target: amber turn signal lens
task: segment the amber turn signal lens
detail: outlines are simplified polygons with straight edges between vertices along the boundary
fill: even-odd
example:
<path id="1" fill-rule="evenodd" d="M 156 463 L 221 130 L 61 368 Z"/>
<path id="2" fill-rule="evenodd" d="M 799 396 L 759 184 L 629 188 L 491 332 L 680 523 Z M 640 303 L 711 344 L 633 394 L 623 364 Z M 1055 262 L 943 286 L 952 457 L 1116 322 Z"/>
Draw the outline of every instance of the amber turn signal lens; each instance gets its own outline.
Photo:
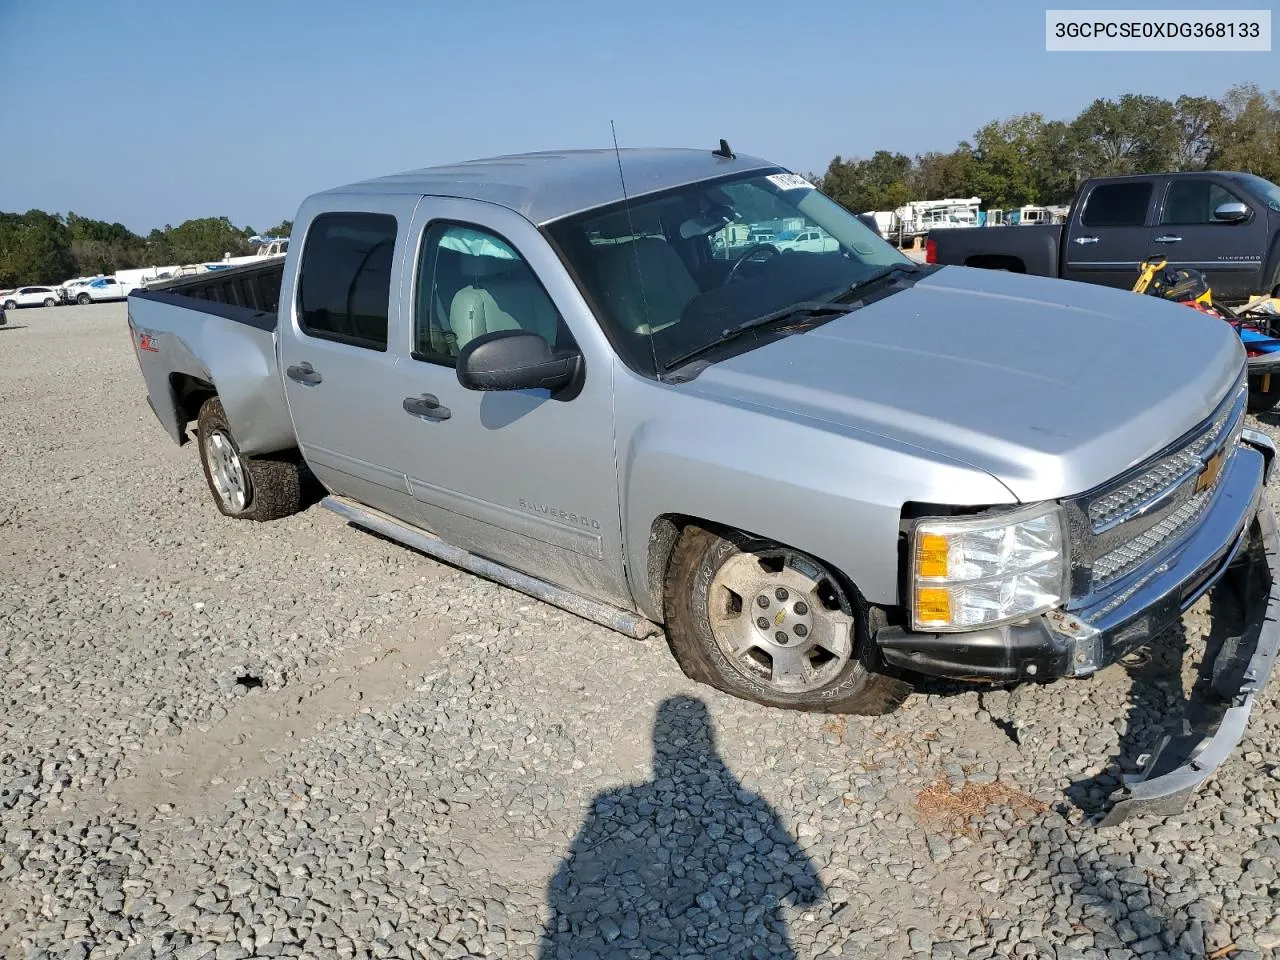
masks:
<path id="1" fill-rule="evenodd" d="M 951 619 L 950 590 L 940 588 L 922 588 L 917 591 L 915 617 L 917 622 L 928 624 L 933 622 L 950 623 Z"/>
<path id="2" fill-rule="evenodd" d="M 948 539 L 944 536 L 933 534 L 927 534 L 921 537 L 918 549 L 917 562 L 917 575 L 922 578 L 946 578 L 948 574 Z"/>

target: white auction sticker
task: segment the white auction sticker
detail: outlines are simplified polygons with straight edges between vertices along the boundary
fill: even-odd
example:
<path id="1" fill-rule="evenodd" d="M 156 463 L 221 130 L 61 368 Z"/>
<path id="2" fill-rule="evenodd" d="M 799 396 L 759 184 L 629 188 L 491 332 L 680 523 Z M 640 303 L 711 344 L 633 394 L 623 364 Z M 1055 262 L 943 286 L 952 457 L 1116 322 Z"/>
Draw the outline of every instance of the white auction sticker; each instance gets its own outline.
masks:
<path id="1" fill-rule="evenodd" d="M 766 178 L 777 187 L 784 190 L 797 189 L 813 189 L 813 185 L 803 177 L 799 175 L 787 173 L 788 174 L 776 174 L 770 175 Z"/>
<path id="2" fill-rule="evenodd" d="M 1268 52 L 1272 49 L 1271 10 L 1046 10 L 1046 51 L 1175 52 L 1203 51 Z"/>

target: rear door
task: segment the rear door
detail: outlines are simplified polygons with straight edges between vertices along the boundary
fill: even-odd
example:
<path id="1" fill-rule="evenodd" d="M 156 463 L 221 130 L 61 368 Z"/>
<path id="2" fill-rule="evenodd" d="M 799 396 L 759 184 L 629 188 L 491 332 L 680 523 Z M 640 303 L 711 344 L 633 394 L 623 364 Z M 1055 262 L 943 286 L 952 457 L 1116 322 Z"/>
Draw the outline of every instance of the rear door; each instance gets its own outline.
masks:
<path id="1" fill-rule="evenodd" d="M 290 265 L 285 289 L 294 291 L 291 301 L 280 304 L 280 360 L 286 397 L 301 451 L 315 474 L 331 491 L 399 516 L 409 501 L 399 440 L 391 426 L 400 402 L 391 398 L 398 357 L 388 344 L 404 332 L 399 299 L 400 266 L 417 197 L 324 195 L 313 199 L 298 261 Z"/>
<path id="2" fill-rule="evenodd" d="M 1113 287 L 1130 288 L 1136 282 L 1139 263 L 1150 253 L 1150 216 L 1155 203 L 1157 178 L 1096 183 L 1082 199 L 1066 231 L 1063 278 Z"/>
<path id="3" fill-rule="evenodd" d="M 1152 231 L 1152 247 L 1168 259 L 1170 266 L 1197 269 L 1205 274 L 1216 299 L 1243 300 L 1261 289 L 1264 258 L 1269 237 L 1268 220 L 1265 207 L 1257 200 L 1220 179 L 1208 177 L 1170 178 L 1165 189 L 1157 225 Z M 1215 214 L 1224 204 L 1243 204 L 1249 212 L 1245 220 L 1233 222 L 1219 218 Z"/>
<path id="4" fill-rule="evenodd" d="M 623 566 L 612 404 L 612 359 L 596 321 L 544 237 L 526 220 L 507 209 L 468 201 L 426 197 L 417 211 L 400 310 L 406 321 L 401 363 L 394 368 L 394 393 L 379 417 L 393 429 L 395 447 L 404 454 L 409 484 L 420 524 L 467 550 L 551 582 L 628 607 L 633 606 Z M 544 389 L 479 393 L 462 387 L 456 376 L 457 353 L 470 339 L 499 329 L 534 330 L 557 350 L 577 346 L 585 358 L 586 378 L 577 396 L 554 398 Z"/>

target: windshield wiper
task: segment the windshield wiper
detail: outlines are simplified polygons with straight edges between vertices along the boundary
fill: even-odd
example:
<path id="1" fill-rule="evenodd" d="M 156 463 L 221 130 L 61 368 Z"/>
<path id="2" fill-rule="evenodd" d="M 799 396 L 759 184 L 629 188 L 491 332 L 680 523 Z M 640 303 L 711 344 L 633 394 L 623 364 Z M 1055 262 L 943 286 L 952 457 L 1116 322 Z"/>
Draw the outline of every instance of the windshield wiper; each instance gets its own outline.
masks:
<path id="1" fill-rule="evenodd" d="M 726 328 L 714 339 L 665 362 L 664 366 L 669 370 L 701 355 L 712 349 L 741 335 L 769 325 L 778 321 L 792 318 L 798 316 L 813 317 L 831 314 L 841 314 L 853 312 L 859 306 L 829 301 L 801 301 L 781 309 L 756 317 L 734 326 Z"/>
<path id="2" fill-rule="evenodd" d="M 884 267 L 851 285 L 833 299 L 832 303 L 844 303 L 861 291 L 869 286 L 889 277 L 899 274 L 913 274 L 922 272 L 921 266 L 914 263 L 895 263 Z"/>

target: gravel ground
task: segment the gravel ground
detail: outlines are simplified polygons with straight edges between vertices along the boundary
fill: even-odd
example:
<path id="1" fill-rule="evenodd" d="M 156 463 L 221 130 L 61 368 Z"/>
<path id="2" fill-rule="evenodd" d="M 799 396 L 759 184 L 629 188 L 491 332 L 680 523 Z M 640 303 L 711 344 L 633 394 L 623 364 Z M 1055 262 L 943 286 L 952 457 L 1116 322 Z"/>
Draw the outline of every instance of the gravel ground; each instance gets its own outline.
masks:
<path id="1" fill-rule="evenodd" d="M 1280 722 L 1273 683 L 1239 752 L 1182 816 L 1094 830 L 1084 816 L 1114 787 L 1117 762 L 1150 743 L 1181 693 L 1179 659 L 1202 649 L 1209 617 L 1202 606 L 1143 663 L 1111 668 L 1091 679 L 992 692 L 937 686 L 888 718 L 834 718 L 760 709 L 685 680 L 661 641 L 635 642 L 352 528 L 318 507 L 266 526 L 222 519 L 209 500 L 194 449 L 170 444 L 146 406 L 121 304 L 14 311 L 0 339 L 0 956 L 21 958 L 470 957 L 1232 957 L 1270 957 L 1280 943 Z"/>

